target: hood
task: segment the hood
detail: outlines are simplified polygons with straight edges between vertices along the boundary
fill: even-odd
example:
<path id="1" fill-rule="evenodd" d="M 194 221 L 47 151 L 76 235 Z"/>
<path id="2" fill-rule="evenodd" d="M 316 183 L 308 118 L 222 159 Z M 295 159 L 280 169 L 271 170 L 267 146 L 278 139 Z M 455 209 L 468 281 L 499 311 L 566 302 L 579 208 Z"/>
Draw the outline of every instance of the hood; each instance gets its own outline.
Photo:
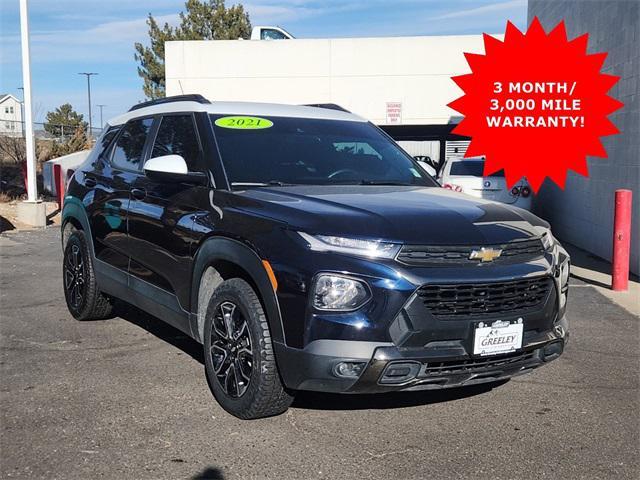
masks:
<path id="1" fill-rule="evenodd" d="M 303 186 L 258 188 L 232 193 L 234 207 L 287 224 L 291 229 L 317 234 L 380 239 L 411 244 L 473 245 L 502 243 L 517 239 L 540 235 L 539 226 L 548 227 L 547 223 L 525 210 L 486 200 L 479 199 L 438 187 L 372 186 L 350 186 Z"/>

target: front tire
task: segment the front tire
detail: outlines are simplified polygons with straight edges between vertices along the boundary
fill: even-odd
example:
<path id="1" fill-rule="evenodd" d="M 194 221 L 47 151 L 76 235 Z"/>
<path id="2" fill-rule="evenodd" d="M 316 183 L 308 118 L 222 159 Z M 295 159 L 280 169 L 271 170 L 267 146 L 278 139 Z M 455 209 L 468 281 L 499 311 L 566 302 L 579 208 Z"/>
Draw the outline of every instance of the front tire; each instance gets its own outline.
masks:
<path id="1" fill-rule="evenodd" d="M 226 411 L 241 419 L 256 419 L 280 414 L 287 410 L 294 398 L 285 390 L 281 382 L 275 359 L 268 323 L 260 301 L 252 287 L 242 279 L 234 278 L 222 283 L 211 297 L 207 308 L 204 333 L 204 352 L 206 372 L 214 397 Z"/>
<path id="2" fill-rule="evenodd" d="M 70 236 L 64 249 L 63 266 L 63 285 L 67 306 L 72 316 L 78 320 L 91 320 L 108 318 L 112 316 L 113 308 L 110 298 L 103 294 L 97 286 L 92 258 L 84 233 L 80 230 L 75 230 Z"/>

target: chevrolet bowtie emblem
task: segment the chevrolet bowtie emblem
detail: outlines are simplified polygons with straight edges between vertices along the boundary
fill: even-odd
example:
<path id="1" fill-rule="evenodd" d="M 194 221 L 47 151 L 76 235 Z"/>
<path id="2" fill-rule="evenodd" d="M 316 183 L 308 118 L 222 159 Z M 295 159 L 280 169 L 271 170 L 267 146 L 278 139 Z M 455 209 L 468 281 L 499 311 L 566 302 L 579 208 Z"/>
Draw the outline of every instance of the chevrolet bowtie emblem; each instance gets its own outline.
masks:
<path id="1" fill-rule="evenodd" d="M 481 260 L 481 262 L 490 262 L 501 256 L 502 249 L 485 248 L 484 247 L 479 250 L 472 250 L 469 256 L 469 259 L 474 260 Z"/>

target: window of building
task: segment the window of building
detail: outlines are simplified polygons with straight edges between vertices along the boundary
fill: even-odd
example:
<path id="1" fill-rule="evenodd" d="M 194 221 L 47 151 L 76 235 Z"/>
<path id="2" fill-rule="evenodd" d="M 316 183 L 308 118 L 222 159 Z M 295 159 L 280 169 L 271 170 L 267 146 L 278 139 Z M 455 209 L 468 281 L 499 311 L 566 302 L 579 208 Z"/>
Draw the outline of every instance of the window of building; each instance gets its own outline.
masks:
<path id="1" fill-rule="evenodd" d="M 138 170 L 147 136 L 153 122 L 153 118 L 147 118 L 130 121 L 126 124 L 113 149 L 112 162 L 115 167 L 130 170 Z"/>

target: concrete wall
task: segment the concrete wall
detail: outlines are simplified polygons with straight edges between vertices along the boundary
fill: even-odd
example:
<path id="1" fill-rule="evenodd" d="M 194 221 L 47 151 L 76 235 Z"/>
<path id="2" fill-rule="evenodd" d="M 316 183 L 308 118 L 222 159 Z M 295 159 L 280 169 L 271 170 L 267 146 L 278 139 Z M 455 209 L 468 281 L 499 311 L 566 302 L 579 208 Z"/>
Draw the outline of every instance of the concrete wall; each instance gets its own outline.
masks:
<path id="1" fill-rule="evenodd" d="M 482 35 L 401 37 L 334 39 L 303 39 L 276 41 L 202 41 L 170 42 L 166 44 L 166 82 L 167 96 L 185 93 L 200 93 L 212 100 L 232 100 L 274 102 L 294 104 L 315 103 L 336 103 L 380 125 L 386 124 L 386 102 L 402 102 L 402 124 L 447 124 L 456 113 L 445 105 L 462 94 L 450 77 L 469 72 L 463 52 L 484 53 Z"/>
<path id="2" fill-rule="evenodd" d="M 564 192 L 549 181 L 544 185 L 537 197 L 536 210 L 541 216 L 550 221 L 557 236 L 600 257 L 610 260 L 612 247 L 614 191 L 619 188 L 631 189 L 634 195 L 633 210 L 631 270 L 636 274 L 640 273 L 640 124 L 640 0 L 592 0 L 588 1 L 540 0 L 528 0 L 528 22 L 536 15 L 547 31 L 564 19 L 566 23 L 569 39 L 589 32 L 589 49 L 590 53 L 609 52 L 602 72 L 622 77 L 609 94 L 625 103 L 624 107 L 609 117 L 623 133 L 603 138 L 603 142 L 608 154 L 608 159 L 588 158 L 589 178 L 569 173 Z M 563 146 L 559 145 L 552 148 L 548 153 L 561 155 Z"/>

